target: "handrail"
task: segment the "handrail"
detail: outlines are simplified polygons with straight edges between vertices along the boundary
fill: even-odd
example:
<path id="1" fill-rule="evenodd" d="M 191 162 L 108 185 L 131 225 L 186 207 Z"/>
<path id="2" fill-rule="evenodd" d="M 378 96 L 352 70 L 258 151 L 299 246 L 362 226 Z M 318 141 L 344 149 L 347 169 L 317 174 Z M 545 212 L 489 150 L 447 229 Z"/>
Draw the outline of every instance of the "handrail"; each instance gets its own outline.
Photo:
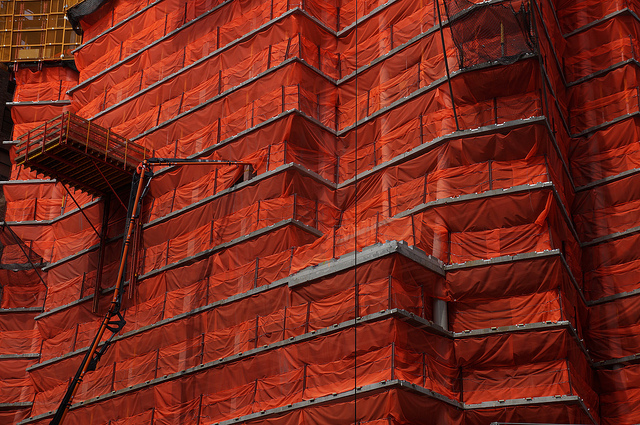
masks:
<path id="1" fill-rule="evenodd" d="M 82 118 L 69 112 L 65 112 L 31 130 L 18 138 L 18 143 L 16 147 L 16 164 L 23 164 L 34 157 L 35 153 L 29 155 L 37 146 L 43 153 L 50 147 L 65 144 L 79 144 L 87 153 L 91 150 L 98 152 L 122 164 L 124 169 L 132 170 L 146 158 L 151 156 L 148 149 L 123 137 L 112 132 L 110 128 L 104 128 L 88 120 Z"/>

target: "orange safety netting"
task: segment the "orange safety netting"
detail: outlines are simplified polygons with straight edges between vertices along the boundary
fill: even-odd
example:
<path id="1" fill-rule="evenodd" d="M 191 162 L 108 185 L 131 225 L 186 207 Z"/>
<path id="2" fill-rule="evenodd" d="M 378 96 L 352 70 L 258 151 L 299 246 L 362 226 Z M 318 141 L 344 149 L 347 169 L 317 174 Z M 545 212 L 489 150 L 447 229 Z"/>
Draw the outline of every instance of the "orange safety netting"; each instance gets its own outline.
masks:
<path id="1" fill-rule="evenodd" d="M 14 96 L 14 102 L 38 102 L 47 101 L 70 100 L 67 91 L 78 83 L 78 73 L 70 68 L 60 67 L 48 67 L 40 71 L 33 71 L 28 68 L 20 69 L 15 73 L 16 89 Z M 57 105 L 53 104 L 46 105 L 16 105 L 11 108 L 11 113 L 14 125 L 13 132 L 14 139 L 66 110 L 73 110 L 72 106 L 68 104 Z"/>
<path id="2" fill-rule="evenodd" d="M 570 104 L 571 122 L 571 129 L 572 133 L 578 134 L 588 129 L 628 114 L 638 113 L 640 102 L 638 94 L 639 88 L 631 82 L 637 81 L 635 66 L 627 65 L 623 67 L 613 70 L 602 77 L 594 78 L 572 89 L 572 100 Z M 598 90 L 592 88 L 597 84 Z"/>
<path id="3" fill-rule="evenodd" d="M 624 238 L 613 239 L 584 248 L 584 267 L 585 293 L 593 300 L 620 293 L 629 292 L 637 288 L 637 279 L 635 275 L 640 258 L 634 248 L 638 242 L 640 234 L 634 233 Z"/>
<path id="4" fill-rule="evenodd" d="M 609 177 L 615 176 L 628 171 L 640 168 L 638 149 L 639 136 L 637 132 L 637 117 L 633 117 L 606 128 L 586 137 L 576 140 L 572 153 L 571 164 L 575 183 L 580 186 Z"/>
<path id="5" fill-rule="evenodd" d="M 430 398 L 425 398 L 408 391 L 392 389 L 384 392 L 362 394 L 357 400 L 358 412 L 354 418 L 354 402 L 348 398 L 342 398 L 329 405 L 317 404 L 304 409 L 295 409 L 281 416 L 271 417 L 267 420 L 273 424 L 297 423 L 337 423 L 359 423 L 377 425 L 386 425 L 418 420 L 424 408 L 447 423 L 462 423 L 462 413 L 446 403 Z M 216 393 L 202 402 L 197 398 L 188 402 L 181 402 L 172 398 L 159 399 L 159 406 L 145 405 L 140 413 L 127 415 L 128 407 L 124 411 L 122 420 L 112 420 L 111 424 L 146 424 L 152 419 L 158 418 L 159 423 L 175 423 L 196 424 L 200 416 L 200 422 L 216 423 L 208 417 L 217 418 L 233 417 L 233 411 L 244 412 L 234 407 L 239 403 L 246 403 L 251 396 L 246 396 L 246 391 L 231 393 L 238 396 L 229 401 L 226 393 Z M 99 417 L 109 417 L 108 410 L 100 410 Z M 70 415 L 70 423 L 80 423 Z M 256 423 L 265 420 L 260 418 Z M 412 406 L 409 410 L 406 406 Z"/>
<path id="6" fill-rule="evenodd" d="M 554 2 L 561 28 L 564 33 L 569 33 L 575 30 L 617 11 L 630 7 L 636 7 L 638 3 L 634 0 L 617 0 L 605 2 L 601 2 L 592 0 L 587 0 L 573 1 L 562 0 Z"/>
<path id="7" fill-rule="evenodd" d="M 639 300 L 637 296 L 617 300 L 607 303 L 594 305 L 590 310 L 587 336 L 595 359 L 600 360 L 630 356 L 640 352 L 640 344 L 636 337 L 638 327 L 637 308 Z"/>
<path id="8" fill-rule="evenodd" d="M 636 58 L 639 52 L 638 47 L 638 32 L 631 14 L 617 17 L 608 21 L 602 25 L 592 27 L 573 36 L 569 44 L 571 51 L 566 52 L 567 57 L 563 57 L 564 71 L 568 81 L 572 82 L 606 68 Z"/>
<path id="9" fill-rule="evenodd" d="M 50 67 L 41 72 L 18 70 L 16 101 L 71 100 L 72 105 L 14 106 L 15 132 L 24 132 L 63 109 L 74 111 L 150 149 L 156 157 L 189 157 L 250 162 L 252 171 L 236 166 L 156 169 L 143 202 L 140 227 L 130 254 L 122 309 L 127 323 L 97 366 L 82 381 L 67 419 L 70 424 L 214 423 L 284 407 L 268 419 L 242 419 L 242 423 L 419 423 L 428 408 L 434 423 L 551 422 L 601 423 L 633 423 L 638 384 L 634 365 L 610 372 L 592 361 L 617 359 L 640 352 L 635 296 L 605 302 L 600 298 L 637 290 L 637 136 L 636 31 L 629 13 L 596 21 L 635 2 L 510 1 L 497 4 L 456 0 L 441 3 L 445 28 L 439 32 L 437 2 L 327 1 L 115 0 L 83 19 L 86 43 L 74 53 L 79 72 Z M 1 268 L 2 308 L 42 307 L 45 312 L 21 328 L 10 320 L 0 327 L 0 354 L 34 353 L 40 359 L 9 363 L 0 391 L 9 402 L 34 401 L 30 416 L 54 411 L 98 327 L 115 282 L 122 244 L 124 209 L 113 197 L 108 208 L 102 199 L 71 191 L 83 210 L 81 215 L 61 184 L 25 182 L 5 185 L 6 219 L 17 238 L 2 232 L 2 263 L 22 269 Z M 342 271 L 334 260 L 348 254 L 367 261 Z M 387 241 L 401 242 L 403 252 L 370 259 L 390 246 Z M 29 170 L 13 167 L 12 179 L 43 178 Z M 423 268 L 409 252 L 433 263 L 444 275 Z M 355 403 L 338 395 L 365 386 Z M 396 379 L 416 385 L 415 391 L 394 386 Z M 424 388 L 453 401 L 449 404 L 426 394 Z M 47 270 L 36 275 L 26 257 Z M 445 304 L 449 310 L 443 322 L 436 313 Z M 591 26 L 564 38 L 567 33 L 593 22 Z M 100 241 L 103 216 L 107 238 Z"/>
<path id="10" fill-rule="evenodd" d="M 19 409 L 6 409 L 0 412 L 0 419 L 6 423 L 17 423 L 29 416 L 29 409 L 23 409 L 17 408 Z"/>
<path id="11" fill-rule="evenodd" d="M 82 217 L 76 224 L 69 225 L 71 220 L 55 221 L 47 225 L 33 223 L 13 227 L 14 232 L 40 257 L 47 262 L 55 262 L 67 256 L 71 253 L 80 251 L 96 244 L 99 240 L 99 235 L 95 233 L 100 231 L 100 223 L 94 218 L 99 216 L 101 204 L 95 204 L 83 209 L 92 222 L 96 230 L 89 225 L 86 218 L 78 212 L 74 214 Z"/>
<path id="12" fill-rule="evenodd" d="M 346 391 L 354 380 L 353 369 L 345 367 L 345 374 L 327 374 L 326 371 L 344 364 L 353 363 L 352 346 L 346 341 L 353 341 L 353 330 L 323 336 L 317 342 L 292 345 L 268 351 L 224 367 L 208 368 L 204 372 L 212 378 L 201 383 L 210 387 L 200 389 L 204 394 L 222 392 L 221 396 L 228 397 L 228 389 L 256 383 L 265 390 L 277 391 L 292 401 L 313 398 L 329 393 Z M 388 320 L 374 324 L 363 325 L 358 331 L 359 344 L 372 350 L 369 354 L 357 357 L 360 386 L 394 378 L 396 368 L 407 376 L 396 378 L 420 381 L 420 385 L 435 386 L 441 391 L 452 386 L 456 371 L 451 367 L 448 375 L 443 369 L 447 364 L 439 364 L 429 359 L 435 352 L 428 338 L 397 354 L 394 340 L 412 329 Z M 133 359 L 102 368 L 88 375 L 86 383 L 80 389 L 79 398 L 87 398 L 110 391 L 110 387 L 119 388 L 169 373 L 220 357 L 218 353 L 209 351 L 216 345 L 215 333 L 199 335 L 191 344 L 177 344 L 161 350 L 154 350 L 148 355 L 138 355 Z M 421 363 L 426 361 L 414 378 L 410 378 L 414 372 L 410 361 L 401 361 L 413 353 L 419 358 Z M 64 390 L 65 384 L 49 391 L 42 399 L 36 396 L 36 406 L 51 399 L 54 394 Z M 342 349 L 318 351 L 318 343 L 332 346 L 337 343 Z M 283 400 L 273 400 L 275 394 L 264 394 L 266 401 L 270 399 L 278 406 Z M 270 380 L 287 384 L 277 389 L 271 385 Z M 170 390 L 174 384 L 170 381 L 160 385 Z M 273 360 L 280 357 L 284 363 L 278 366 Z M 254 395 L 263 396 L 255 393 L 255 387 L 249 387 Z M 278 377 L 283 372 L 292 376 Z M 151 368 L 150 373 L 145 372 L 147 365 Z M 395 364 L 396 354 L 401 359 Z M 254 404 L 251 397 L 249 404 Z"/>
<path id="13" fill-rule="evenodd" d="M 363 347 L 370 344 L 367 354 L 349 357 L 349 341 L 353 341 L 353 332 L 345 331 L 323 337 L 311 344 L 303 343 L 281 348 L 220 367 L 206 369 L 200 373 L 211 377 L 205 381 L 194 381 L 196 374 L 177 379 L 199 383 L 193 394 L 204 392 L 203 408 L 208 405 L 210 420 L 220 420 L 254 412 L 256 403 L 266 408 L 348 390 L 354 379 L 353 371 L 358 373 L 358 385 L 365 385 L 391 379 L 401 379 L 428 388 L 432 388 L 450 397 L 463 388 L 457 386 L 457 368 L 433 362 L 435 340 L 427 342 L 436 337 L 425 334 L 416 341 L 417 330 L 405 324 L 387 321 L 369 325 L 362 325 L 358 331 L 358 341 Z M 175 365 L 169 350 L 160 358 L 159 350 L 155 356 L 137 355 L 136 362 L 126 361 L 121 363 L 121 373 L 118 366 L 91 373 L 92 385 L 82 387 L 91 390 L 115 388 L 158 376 L 152 365 L 169 365 L 158 373 L 169 373 L 193 363 Z M 577 389 L 568 380 L 566 364 L 555 369 L 557 362 L 543 360 L 564 355 L 556 350 L 560 346 L 571 343 L 561 331 L 547 335 L 550 340 L 544 345 L 535 345 L 539 364 L 531 367 L 530 371 L 538 370 L 552 379 L 537 386 L 541 394 L 570 393 Z M 194 344 L 183 346 L 196 363 L 202 361 L 203 345 L 194 340 Z M 510 390 L 532 394 L 525 383 L 512 380 Z M 512 355 L 524 355 L 528 349 L 522 349 L 527 344 L 519 344 L 520 349 L 507 350 L 503 355 L 505 359 Z M 318 344 L 329 344 L 334 347 L 345 347 L 347 351 L 318 351 Z M 133 406 L 119 411 L 133 417 L 145 406 Z M 36 399 L 36 405 L 46 409 L 45 401 L 56 396 L 53 390 L 47 392 L 45 400 Z M 483 346 L 466 339 L 465 350 L 484 350 Z M 220 411 L 228 397 L 236 398 L 230 411 Z M 155 391 L 170 390 L 176 382 L 159 383 Z M 407 348 L 399 348 L 398 343 L 411 335 L 415 336 Z M 274 355 L 282 359 L 277 371 L 272 371 Z M 487 359 L 483 362 L 493 362 L 494 367 L 500 367 L 497 359 Z M 471 384 L 470 376 L 462 379 L 461 385 Z M 338 374 L 326 373 L 337 368 L 346 372 Z M 196 407 L 201 403 L 196 395 L 191 401 Z M 180 410 L 177 405 L 168 406 L 174 414 Z M 101 405 L 95 405 L 91 408 L 97 415 Z M 489 344 L 504 344 L 500 337 Z M 311 363 L 304 362 L 308 355 L 314 356 Z M 147 389 L 138 390 L 141 400 Z M 357 361 L 356 370 L 346 364 L 352 364 Z M 389 337 L 396 342 L 385 344 Z M 121 383 L 122 377 L 128 377 L 126 382 Z M 388 332 L 379 332 L 384 328 L 389 328 Z M 438 357 L 445 354 L 439 349 Z M 143 365 L 151 365 L 150 371 Z M 469 395 L 474 394 L 472 385 Z M 303 362 L 296 368 L 298 361 Z"/>
<path id="14" fill-rule="evenodd" d="M 640 224 L 636 213 L 640 199 L 640 194 L 636 188 L 635 182 L 639 181 L 638 175 L 634 175 L 625 180 L 614 181 L 606 185 L 599 186 L 577 193 L 574 205 L 573 217 L 577 229 L 583 236 L 584 242 L 636 227 Z"/>
<path id="15" fill-rule="evenodd" d="M 373 221 L 368 231 L 371 236 L 379 240 L 383 240 L 391 237 L 391 239 L 397 239 L 401 237 L 405 239 L 410 243 L 422 242 L 423 237 L 413 233 L 417 228 L 418 230 L 424 226 L 424 221 L 418 221 L 418 225 L 417 227 L 414 219 L 413 228 L 405 225 L 398 227 L 401 221 L 396 222 L 392 221 L 388 222 Z M 141 322 L 134 320 L 134 327 L 143 326 L 154 322 L 160 320 L 164 317 L 164 312 L 160 313 L 164 308 L 164 307 L 156 313 L 152 313 L 153 310 L 147 304 L 151 303 L 157 305 L 159 300 L 161 305 L 174 298 L 179 299 L 184 295 L 180 290 L 170 297 L 168 292 L 164 297 L 160 297 L 155 300 L 150 300 L 140 307 L 145 313 L 147 318 L 146 318 Z M 339 256 L 344 252 L 348 252 L 352 249 L 350 243 L 349 231 L 345 232 L 335 233 L 331 237 L 324 239 L 317 241 L 329 246 L 323 250 L 330 252 L 333 252 L 335 257 Z M 313 253 L 318 245 L 317 243 L 309 247 L 314 249 L 314 251 L 309 251 L 309 249 L 303 249 L 292 252 L 286 251 L 282 254 L 286 257 L 291 257 L 291 273 L 295 270 L 299 270 L 307 265 L 316 263 L 324 257 L 318 258 L 317 254 L 310 257 L 305 252 Z M 73 332 L 69 333 L 69 332 L 64 333 L 56 332 L 56 337 L 51 340 L 47 340 L 43 346 L 43 355 L 50 352 L 52 347 L 56 346 L 60 347 L 60 341 L 64 340 L 73 341 L 73 347 L 77 343 Z M 179 249 L 170 257 L 171 251 L 170 250 L 165 250 L 167 257 L 162 256 L 168 260 L 179 253 L 182 257 L 185 253 L 184 249 Z M 253 275 L 255 266 L 253 264 L 249 264 L 244 273 Z M 366 241 L 365 239 L 360 239 L 359 244 L 365 246 L 371 243 Z M 76 282 L 74 286 L 76 289 L 79 283 L 80 285 L 79 279 L 75 279 Z M 433 241 L 429 238 L 426 242 L 428 247 Z M 535 246 L 520 249 L 535 250 Z M 278 259 L 273 259 L 273 264 L 278 264 Z M 188 241 L 193 241 L 193 237 L 190 237 L 185 240 Z M 529 203 L 533 200 L 527 195 L 528 200 L 527 202 Z M 409 223 L 412 221 L 404 219 L 404 223 Z M 223 281 L 228 282 L 228 277 L 225 277 Z M 486 254 L 481 254 L 481 258 L 485 258 Z M 441 255 L 446 254 L 446 250 L 443 250 Z M 548 202 L 543 199 L 542 197 L 541 202 Z M 365 235 L 365 233 L 361 233 L 361 238 Z M 187 306 L 182 308 L 188 308 L 193 306 Z M 77 328 L 75 334 L 79 334 Z M 81 287 L 80 294 L 82 294 L 82 285 Z M 409 230 L 409 234 L 408 232 L 402 228 Z M 44 325 L 44 321 L 39 324 Z M 83 274 L 83 280 L 86 278 Z M 86 332 L 90 334 L 90 330 Z M 516 233 L 521 236 L 521 233 Z M 509 246 L 509 241 L 506 246 Z M 268 260 L 267 265 L 268 267 L 269 261 Z M 263 267 L 265 265 L 263 261 Z M 269 279 L 266 280 L 268 283 Z M 504 200 L 509 201 L 509 199 Z"/>
<path id="16" fill-rule="evenodd" d="M 77 83 L 77 73 L 70 68 L 60 67 L 47 67 L 39 71 L 34 71 L 28 68 L 22 68 L 15 72 L 16 86 L 13 102 L 34 102 L 43 101 L 70 100 L 72 98 L 65 93 Z"/>
<path id="17" fill-rule="evenodd" d="M 120 23 L 130 16 L 135 14 L 147 6 L 155 2 L 151 0 L 140 1 L 130 0 L 114 0 L 105 4 L 92 14 L 84 16 L 81 21 L 81 26 L 83 30 L 84 41 L 90 40 Z"/>
<path id="18" fill-rule="evenodd" d="M 632 407 L 638 402 L 639 391 L 638 384 L 638 365 L 628 365 L 623 367 L 612 370 L 603 369 L 597 373 L 603 389 L 602 402 L 602 409 L 603 415 L 606 419 L 606 424 L 623 423 L 633 423 L 639 420 L 637 409 Z"/>
<path id="19" fill-rule="evenodd" d="M 71 197 L 61 184 L 35 184 L 7 185 L 3 187 L 6 204 L 5 220 L 10 222 L 15 221 L 29 221 L 33 220 L 38 221 L 53 219 L 67 212 L 77 209 L 75 202 L 82 206 L 92 200 L 91 196 L 79 191 L 71 191 Z"/>
<path id="20" fill-rule="evenodd" d="M 43 260 L 36 250 L 33 243 L 22 241 L 11 226 L 4 224 L 0 231 L 0 261 L 3 266 L 0 270 L 1 294 L 0 307 L 5 309 L 29 307 L 42 307 L 46 296 L 46 287 L 42 280 L 47 274 L 41 270 L 33 269 L 42 266 Z M 17 323 L 13 320 L 6 319 L 0 321 L 11 325 L 0 326 L 0 330 L 13 330 Z"/>

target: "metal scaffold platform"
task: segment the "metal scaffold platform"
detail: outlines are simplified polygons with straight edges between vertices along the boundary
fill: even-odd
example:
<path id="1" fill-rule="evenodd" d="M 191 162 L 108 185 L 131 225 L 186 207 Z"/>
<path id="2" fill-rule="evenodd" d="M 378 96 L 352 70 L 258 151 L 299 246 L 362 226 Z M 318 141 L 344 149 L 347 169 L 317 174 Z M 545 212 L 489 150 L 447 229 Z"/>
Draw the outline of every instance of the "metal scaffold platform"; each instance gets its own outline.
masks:
<path id="1" fill-rule="evenodd" d="M 15 161 L 17 165 L 22 165 L 38 172 L 93 195 L 100 196 L 111 190 L 116 191 L 130 183 L 133 174 L 140 163 L 150 156 L 147 149 L 87 120 L 67 112 L 20 136 L 17 141 Z"/>

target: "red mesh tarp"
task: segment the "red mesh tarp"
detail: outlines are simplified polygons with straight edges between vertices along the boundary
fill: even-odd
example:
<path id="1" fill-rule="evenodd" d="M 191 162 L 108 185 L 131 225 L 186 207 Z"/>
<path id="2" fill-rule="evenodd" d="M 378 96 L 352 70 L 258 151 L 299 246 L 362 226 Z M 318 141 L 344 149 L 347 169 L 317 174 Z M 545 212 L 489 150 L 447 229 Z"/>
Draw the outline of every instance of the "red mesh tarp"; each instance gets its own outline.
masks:
<path id="1" fill-rule="evenodd" d="M 14 106 L 15 131 L 25 131 L 65 107 L 150 149 L 155 156 L 240 160 L 252 163 L 252 174 L 237 166 L 156 169 L 142 206 L 140 239 L 129 262 L 123 310 L 127 323 L 98 365 L 83 380 L 68 418 L 69 424 L 204 424 L 229 420 L 247 423 L 367 423 L 376 425 L 424 422 L 425 410 L 434 423 L 484 424 L 492 422 L 634 423 L 637 386 L 634 364 L 611 372 L 597 361 L 615 362 L 640 351 L 636 329 L 637 251 L 637 112 L 635 21 L 630 13 L 609 14 L 636 5 L 632 2 L 514 1 L 496 4 L 462 0 L 440 2 L 444 30 L 439 29 L 437 2 L 378 1 L 116 1 L 84 18 L 85 44 L 74 54 L 79 73 L 62 68 L 19 69 L 15 101 L 71 100 L 72 105 Z M 27 365 L 8 362 L 0 390 L 11 403 L 34 400 L 31 416 L 54 410 L 107 308 L 120 257 L 124 210 L 114 197 L 107 212 L 102 201 L 72 191 L 87 217 L 79 212 L 61 184 L 32 182 L 5 184 L 6 217 L 17 238 L 3 238 L 2 308 L 44 307 L 44 313 L 24 327 L 9 319 L 1 328 L 0 354 L 40 353 L 28 375 L 19 373 Z M 106 215 L 107 230 L 103 260 L 97 234 Z M 29 169 L 13 168 L 12 179 L 37 179 Z M 49 265 L 39 279 L 25 258 Z M 435 313 L 446 301 L 449 317 L 441 322 Z M 356 401 L 338 395 L 362 387 Z M 399 242 L 401 253 L 380 254 Z M 427 261 L 442 272 L 429 271 L 419 261 Z M 105 264 L 98 289 L 98 263 Z M 28 424 L 48 423 L 47 415 Z M 97 295 L 98 314 L 91 309 Z"/>

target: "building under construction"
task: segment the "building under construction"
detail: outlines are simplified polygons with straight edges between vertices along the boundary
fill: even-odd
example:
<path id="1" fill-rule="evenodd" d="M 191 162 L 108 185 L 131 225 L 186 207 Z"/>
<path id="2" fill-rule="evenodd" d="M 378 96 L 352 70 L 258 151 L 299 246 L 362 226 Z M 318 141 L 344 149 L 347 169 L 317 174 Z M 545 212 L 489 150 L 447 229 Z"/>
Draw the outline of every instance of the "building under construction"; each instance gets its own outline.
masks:
<path id="1" fill-rule="evenodd" d="M 38 1 L 0 1 L 0 59 L 6 63 L 13 133 L 3 144 L 11 156 L 10 179 L 1 182 L 6 203 L 0 228 L 0 424 L 48 425 L 62 408 L 64 425 L 357 424 L 365 425 L 534 423 L 623 425 L 640 423 L 640 221 L 640 62 L 640 0 L 130 0 Z M 74 379 L 95 349 L 99 353 L 79 380 Z M 68 407 L 62 399 L 74 387 Z"/>

